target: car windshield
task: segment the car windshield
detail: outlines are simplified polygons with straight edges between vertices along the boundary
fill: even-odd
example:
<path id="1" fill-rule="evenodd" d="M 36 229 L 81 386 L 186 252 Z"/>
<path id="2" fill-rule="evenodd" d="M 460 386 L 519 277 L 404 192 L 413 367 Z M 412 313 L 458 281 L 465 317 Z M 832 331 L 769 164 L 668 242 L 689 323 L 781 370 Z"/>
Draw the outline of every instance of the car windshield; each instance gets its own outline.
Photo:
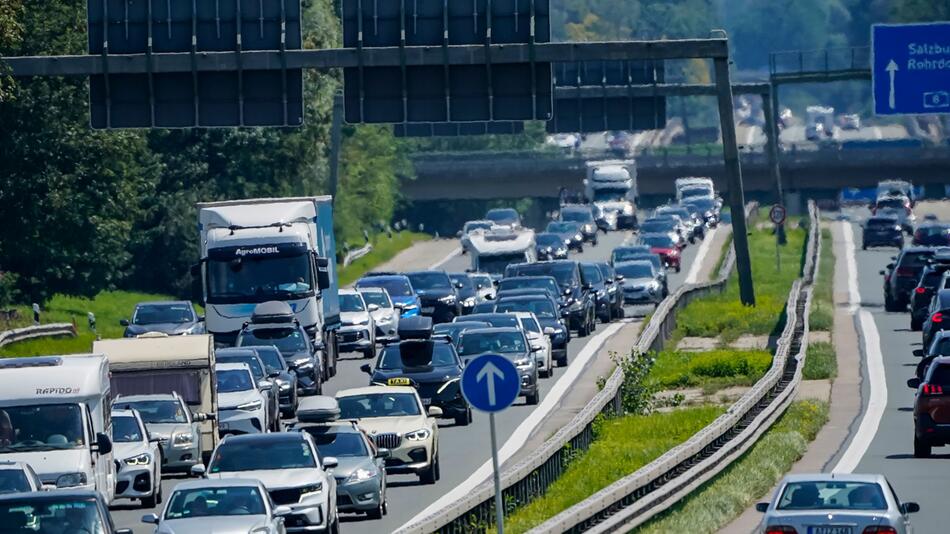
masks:
<path id="1" fill-rule="evenodd" d="M 463 332 L 459 345 L 459 354 L 465 356 L 487 353 L 523 353 L 527 351 L 524 334 L 519 331 L 507 331 L 503 332 Z"/>
<path id="2" fill-rule="evenodd" d="M 339 293 L 339 298 L 340 312 L 360 312 L 365 311 L 364 302 L 362 298 L 356 294 Z"/>
<path id="3" fill-rule="evenodd" d="M 112 432 L 112 441 L 118 443 L 130 443 L 143 441 L 143 437 L 137 421 L 134 417 L 128 416 L 112 416 L 113 427 Z"/>
<path id="4" fill-rule="evenodd" d="M 286 364 L 279 351 L 269 347 L 261 347 L 256 350 L 257 355 L 264 364 L 268 374 L 286 371 Z"/>
<path id="5" fill-rule="evenodd" d="M 640 225 L 640 231 L 644 233 L 658 233 L 671 231 L 675 225 L 675 222 L 671 219 L 666 220 L 652 221 L 646 221 Z"/>
<path id="6" fill-rule="evenodd" d="M 43 404 L 39 405 L 9 406 L 0 408 L 0 453 L 16 453 L 32 451 L 50 451 L 66 449 L 78 449 L 83 447 L 85 443 L 83 415 L 78 404 Z"/>
<path id="7" fill-rule="evenodd" d="M 488 328 L 492 326 L 489 323 L 477 321 L 464 321 L 466 322 L 452 323 L 443 323 L 433 326 L 433 335 L 446 335 L 455 342 L 457 342 L 461 331 L 468 329 L 481 328 Z"/>
<path id="8" fill-rule="evenodd" d="M 450 274 L 449 277 L 453 284 L 460 284 L 462 290 L 474 291 L 475 287 L 471 279 L 468 275 L 455 273 L 457 274 Z"/>
<path id="9" fill-rule="evenodd" d="M 513 276 L 552 276 L 556 281 L 560 287 L 569 287 L 575 280 L 575 275 L 577 271 L 576 264 L 571 262 L 559 263 L 551 263 L 542 262 L 519 266 Z"/>
<path id="10" fill-rule="evenodd" d="M 215 473 L 245 471 L 298 469 L 318 467 L 317 462 L 308 443 L 302 439 L 285 439 L 286 434 L 275 434 L 282 439 L 277 439 L 264 441 L 260 440 L 221 442 L 216 450 L 210 464 L 209 473 Z M 266 450 L 268 454 L 261 454 L 261 450 Z"/>
<path id="11" fill-rule="evenodd" d="M 716 205 L 715 201 L 710 198 L 692 198 L 684 203 L 689 205 L 694 206 L 701 212 L 710 211 L 715 209 Z"/>
<path id="12" fill-rule="evenodd" d="M 477 230 L 488 230 L 492 228 L 492 223 L 488 222 L 469 222 L 464 225 L 464 233 L 468 233 Z"/>
<path id="13" fill-rule="evenodd" d="M 377 393 L 339 397 L 338 401 L 340 409 L 340 415 L 342 419 L 356 419 L 382 417 L 418 416 L 422 413 L 415 394 L 409 393 Z"/>
<path id="14" fill-rule="evenodd" d="M 708 197 L 712 196 L 712 190 L 706 187 L 690 187 L 681 189 L 681 198 L 702 197 Z"/>
<path id="15" fill-rule="evenodd" d="M 407 275 L 411 282 L 413 287 L 417 290 L 433 290 L 437 289 L 446 290 L 451 290 L 451 285 L 450 280 L 446 274 L 438 272 L 420 272 Z"/>
<path id="16" fill-rule="evenodd" d="M 414 370 L 427 369 L 433 367 L 452 366 L 458 364 L 453 346 L 444 342 L 422 341 L 418 342 L 405 342 L 386 346 L 383 350 L 379 361 L 378 368 L 388 370 Z"/>
<path id="17" fill-rule="evenodd" d="M 902 209 L 906 207 L 906 199 L 899 197 L 880 199 L 877 202 L 877 209 L 885 208 L 889 208 Z"/>
<path id="18" fill-rule="evenodd" d="M 934 385 L 939 385 L 943 387 L 947 387 L 950 386 L 950 364 L 940 364 L 931 366 L 929 375 L 927 378 L 927 383 Z"/>
<path id="19" fill-rule="evenodd" d="M 307 344 L 303 333 L 299 328 L 285 327 L 278 328 L 261 328 L 243 331 L 238 339 L 238 346 L 272 345 L 277 347 L 283 355 L 307 350 Z"/>
<path id="20" fill-rule="evenodd" d="M 500 313 L 511 312 L 531 312 L 540 318 L 555 318 L 558 316 L 555 307 L 547 298 L 529 299 L 524 299 L 521 298 L 512 300 L 500 300 L 496 306 L 495 311 Z"/>
<path id="21" fill-rule="evenodd" d="M 312 275 L 310 258 L 302 245 L 293 252 L 254 256 L 240 253 L 250 249 L 238 247 L 228 255 L 217 255 L 209 253 L 209 259 L 206 266 L 207 272 L 208 302 L 222 304 L 243 302 L 263 302 L 276 299 L 302 298 L 312 293 L 310 282 Z M 277 250 L 277 247 L 259 247 L 259 249 L 272 249 Z"/>
<path id="22" fill-rule="evenodd" d="M 32 499 L 28 496 L 21 499 L 8 499 L 0 502 L 0 530 L 5 533 L 60 533 L 103 534 L 107 531 L 94 497 L 65 497 L 57 499 Z"/>
<path id="23" fill-rule="evenodd" d="M 628 193 L 628 189 L 624 188 L 601 188 L 593 191 L 593 202 L 617 202 L 626 200 L 626 196 Z"/>
<path id="24" fill-rule="evenodd" d="M 779 510 L 885 510 L 887 505 L 882 488 L 877 483 L 844 481 L 840 480 L 830 480 L 826 481 L 811 481 L 791 482 L 786 485 L 776 507 Z"/>
<path id="25" fill-rule="evenodd" d="M 539 323 L 535 318 L 529 317 L 520 317 L 519 320 L 523 329 L 528 332 L 541 333 L 541 329 Z"/>
<path id="26" fill-rule="evenodd" d="M 512 209 L 494 209 L 488 211 L 485 217 L 485 219 L 493 221 L 496 223 L 505 224 L 509 224 L 517 222 L 519 216 L 516 210 Z"/>
<path id="27" fill-rule="evenodd" d="M 585 281 L 592 284 L 598 284 L 604 282 L 603 276 L 600 270 L 596 265 L 586 264 L 582 264 L 581 268 Z"/>
<path id="28" fill-rule="evenodd" d="M 493 327 L 517 327 L 518 325 L 517 317 L 512 314 L 498 313 L 491 313 L 487 314 L 472 314 L 464 317 L 466 321 L 476 321 L 487 322 Z"/>
<path id="29" fill-rule="evenodd" d="M 248 486 L 230 486 L 215 488 L 201 488 L 178 490 L 173 493 L 165 510 L 164 519 L 169 520 L 219 516 L 266 515 L 266 509 L 262 495 L 256 487 Z"/>
<path id="30" fill-rule="evenodd" d="M 917 232 L 923 236 L 928 237 L 941 236 L 950 233 L 950 226 L 944 225 L 929 225 L 918 227 Z"/>
<path id="31" fill-rule="evenodd" d="M 25 472 L 20 469 L 0 469 L 0 494 L 15 493 L 33 491 Z"/>
<path id="32" fill-rule="evenodd" d="M 369 454 L 368 449 L 361 435 L 356 432 L 309 432 L 305 426 L 303 431 L 307 431 L 313 437 L 321 457 L 333 457 L 337 458 L 348 457 L 367 457 Z"/>
<path id="33" fill-rule="evenodd" d="M 479 255 L 477 258 L 479 271 L 495 274 L 502 274 L 508 265 L 519 263 L 526 261 L 526 254 L 523 252 L 516 253 L 485 255 Z"/>
<path id="34" fill-rule="evenodd" d="M 235 369 L 233 370 L 216 370 L 216 384 L 218 393 L 225 393 L 250 390 L 254 388 L 251 375 L 248 371 Z"/>
<path id="35" fill-rule="evenodd" d="M 898 223 L 897 219 L 893 218 L 871 218 L 866 222 L 866 227 L 871 228 L 883 228 L 887 227 L 894 228 Z"/>
<path id="36" fill-rule="evenodd" d="M 628 279 L 643 278 L 651 278 L 655 275 L 651 264 L 643 262 L 631 262 L 616 267 L 616 272 Z"/>
<path id="37" fill-rule="evenodd" d="M 223 354 L 217 356 L 217 363 L 244 363 L 248 365 L 254 380 L 260 380 L 264 378 L 265 374 L 260 361 L 254 354 Z"/>
<path id="38" fill-rule="evenodd" d="M 618 263 L 631 260 L 636 259 L 645 254 L 649 254 L 650 253 L 648 248 L 622 248 L 616 249 L 612 252 L 612 258 L 614 263 Z"/>
<path id="39" fill-rule="evenodd" d="M 413 288 L 407 278 L 400 277 L 398 278 L 367 278 L 359 280 L 356 285 L 357 288 L 373 287 L 385 289 L 391 297 L 413 296 Z"/>
<path id="40" fill-rule="evenodd" d="M 593 217 L 591 211 L 588 209 L 565 209 L 561 211 L 560 217 L 562 221 L 567 221 L 583 223 L 593 222 Z"/>
<path id="41" fill-rule="evenodd" d="M 640 238 L 641 242 L 652 247 L 661 248 L 672 248 L 675 246 L 672 239 L 668 236 L 664 235 L 645 235 Z"/>
<path id="42" fill-rule="evenodd" d="M 186 413 L 181 403 L 176 400 L 149 400 L 145 401 L 126 402 L 118 401 L 113 404 L 116 409 L 133 409 L 138 410 L 139 414 L 143 421 L 147 424 L 153 423 L 157 424 L 166 423 L 187 423 L 188 421 Z"/>
<path id="43" fill-rule="evenodd" d="M 364 301 L 367 305 L 374 304 L 383 309 L 393 308 L 392 303 L 386 292 L 380 291 L 366 291 L 361 293 Z"/>
<path id="44" fill-rule="evenodd" d="M 535 278 L 516 277 L 512 278 L 506 278 L 500 281 L 498 290 L 502 291 L 518 289 L 533 288 L 548 290 L 553 295 L 557 295 L 559 291 L 556 280 L 552 278 Z"/>
<path id="45" fill-rule="evenodd" d="M 551 222 L 547 225 L 546 232 L 560 234 L 573 234 L 579 231 L 579 225 L 575 222 Z"/>
<path id="46" fill-rule="evenodd" d="M 133 324 L 140 325 L 166 323 L 183 323 L 195 321 L 195 317 L 191 306 L 186 304 L 150 304 L 146 305 L 140 305 L 136 307 L 132 320 Z"/>
<path id="47" fill-rule="evenodd" d="M 562 247 L 564 244 L 562 240 L 558 235 L 552 234 L 540 234 L 536 236 L 536 245 L 543 247 L 553 247 L 555 248 Z"/>

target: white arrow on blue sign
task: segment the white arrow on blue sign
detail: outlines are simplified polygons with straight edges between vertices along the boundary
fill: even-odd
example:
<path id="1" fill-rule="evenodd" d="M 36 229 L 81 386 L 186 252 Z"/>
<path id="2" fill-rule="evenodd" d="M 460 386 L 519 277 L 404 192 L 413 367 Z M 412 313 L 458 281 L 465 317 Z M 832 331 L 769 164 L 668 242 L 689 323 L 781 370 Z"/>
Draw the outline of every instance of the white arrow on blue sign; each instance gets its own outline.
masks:
<path id="1" fill-rule="evenodd" d="M 872 80 L 875 114 L 883 115 L 950 113 L 950 21 L 927 23 L 890 25 L 880 24 L 872 26 Z"/>
<path id="2" fill-rule="evenodd" d="M 464 368 L 461 379 L 461 387 L 463 395 L 471 406 L 478 410 L 491 413 L 501 411 L 509 407 L 513 403 L 520 393 L 521 381 L 516 367 L 509 359 L 497 354 L 485 354 L 472 359 Z"/>

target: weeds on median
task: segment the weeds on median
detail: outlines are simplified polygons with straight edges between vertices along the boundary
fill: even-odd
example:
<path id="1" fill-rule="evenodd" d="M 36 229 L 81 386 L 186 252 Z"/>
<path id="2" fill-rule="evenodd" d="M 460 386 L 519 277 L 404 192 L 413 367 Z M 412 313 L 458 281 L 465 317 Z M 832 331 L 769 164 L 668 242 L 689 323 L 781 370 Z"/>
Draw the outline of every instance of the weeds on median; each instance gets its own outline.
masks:
<path id="1" fill-rule="evenodd" d="M 826 342 L 813 342 L 808 344 L 806 355 L 805 365 L 802 372 L 802 377 L 807 380 L 826 379 L 834 379 L 837 374 L 837 368 L 836 353 L 833 344 Z"/>
<path id="2" fill-rule="evenodd" d="M 654 365 L 647 381 L 658 389 L 663 390 L 692 387 L 702 387 L 714 390 L 732 386 L 750 385 L 754 383 L 769 369 L 773 357 L 768 351 L 756 350 L 719 349 L 705 352 L 675 351 L 664 351 L 657 354 Z"/>
<path id="3" fill-rule="evenodd" d="M 833 250 L 832 235 L 830 230 L 826 228 L 821 230 L 821 259 L 818 266 L 817 275 L 813 289 L 812 302 L 809 317 L 809 329 L 817 331 L 832 331 L 834 310 L 833 299 L 833 285 L 835 258 Z"/>

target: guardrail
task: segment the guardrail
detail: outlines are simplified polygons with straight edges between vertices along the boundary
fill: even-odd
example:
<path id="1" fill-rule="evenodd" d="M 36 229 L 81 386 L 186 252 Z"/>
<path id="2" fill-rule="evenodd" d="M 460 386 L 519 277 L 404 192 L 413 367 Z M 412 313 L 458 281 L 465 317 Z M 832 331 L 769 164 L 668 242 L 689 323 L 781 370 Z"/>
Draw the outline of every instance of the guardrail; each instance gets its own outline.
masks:
<path id="1" fill-rule="evenodd" d="M 623 371 L 618 366 L 607 380 L 604 386 L 571 421 L 520 462 L 504 469 L 501 475 L 504 502 L 522 506 L 541 495 L 564 471 L 570 458 L 579 450 L 586 450 L 593 440 L 593 422 L 601 413 L 614 413 L 619 412 Z M 486 480 L 466 496 L 413 523 L 405 525 L 396 532 L 402 533 L 465 533 L 482 530 L 494 522 L 494 488 L 491 480 Z M 642 353 L 662 350 L 664 344 L 676 327 L 676 312 L 694 299 L 715 292 L 723 292 L 735 262 L 734 250 L 730 247 L 726 259 L 720 267 L 717 278 L 712 281 L 681 286 L 659 304 L 640 336 L 635 349 Z M 757 209 L 757 203 L 747 205 L 747 219 L 753 219 Z"/>
<path id="2" fill-rule="evenodd" d="M 356 249 L 347 252 L 343 259 L 342 267 L 346 267 L 356 260 L 368 254 L 372 251 L 373 247 L 371 243 L 366 243 L 362 248 Z"/>
<path id="3" fill-rule="evenodd" d="M 43 325 L 31 326 L 0 332 L 0 347 L 16 342 L 42 337 L 62 336 L 66 335 L 75 336 L 76 332 L 74 325 L 70 323 L 53 323 Z"/>

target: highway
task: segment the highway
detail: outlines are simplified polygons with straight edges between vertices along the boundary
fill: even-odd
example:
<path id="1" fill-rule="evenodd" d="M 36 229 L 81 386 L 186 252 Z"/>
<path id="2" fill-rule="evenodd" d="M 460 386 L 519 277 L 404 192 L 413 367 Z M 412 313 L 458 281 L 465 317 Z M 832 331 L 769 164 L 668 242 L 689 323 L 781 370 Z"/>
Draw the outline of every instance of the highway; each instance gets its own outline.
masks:
<path id="1" fill-rule="evenodd" d="M 465 480 L 491 456 L 487 448 L 488 418 L 477 413 L 471 426 L 457 428 L 449 421 L 440 424 L 440 444 L 441 480 L 434 485 L 420 485 L 417 477 L 406 475 L 390 475 L 388 481 L 388 514 L 382 520 L 372 521 L 360 515 L 341 515 L 341 531 L 348 533 L 376 533 L 393 531 Z M 368 385 L 368 377 L 358 369 L 366 361 L 346 353 L 340 363 L 338 375 L 325 384 L 325 394 L 331 395 L 340 390 Z M 523 401 L 518 401 L 512 408 L 495 416 L 500 447 L 512 434 L 538 407 L 525 405 Z M 606 235 L 600 233 L 598 247 L 586 246 L 583 253 L 572 254 L 571 258 L 590 261 L 607 259 L 612 249 L 620 244 L 632 234 L 628 232 L 613 232 Z M 161 506 L 156 510 L 123 504 L 112 509 L 113 518 L 118 528 L 137 528 L 139 532 L 149 528 L 140 523 L 141 516 L 152 512 L 159 513 Z M 698 241 L 684 250 L 682 272 L 670 272 L 670 288 L 672 292 L 685 279 L 700 247 Z M 585 338 L 572 337 L 568 349 L 570 363 L 607 325 L 598 323 L 597 332 Z M 448 271 L 464 271 L 469 265 L 469 256 L 456 256 L 439 267 Z M 568 368 L 556 368 L 554 377 L 540 381 L 542 401 L 557 381 L 564 375 Z M 163 482 L 164 495 L 167 499 L 173 487 L 185 479 L 173 475 Z M 651 307 L 626 307 L 627 317 L 643 316 Z M 710 251 L 706 260 L 714 262 L 717 251 Z M 579 380 L 595 380 L 595 376 L 586 376 L 582 373 Z M 431 258 L 432 265 L 444 258 Z"/>

